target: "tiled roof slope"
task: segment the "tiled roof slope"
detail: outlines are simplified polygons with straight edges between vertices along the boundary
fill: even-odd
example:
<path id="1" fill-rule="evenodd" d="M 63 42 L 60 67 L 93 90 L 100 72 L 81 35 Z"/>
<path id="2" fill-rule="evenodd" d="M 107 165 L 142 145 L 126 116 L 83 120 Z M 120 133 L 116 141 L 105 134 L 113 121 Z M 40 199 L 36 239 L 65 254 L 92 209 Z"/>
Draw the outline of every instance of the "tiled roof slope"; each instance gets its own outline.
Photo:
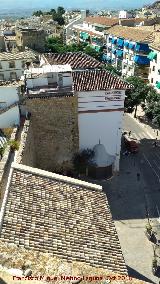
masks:
<path id="1" fill-rule="evenodd" d="M 82 52 L 69 52 L 60 54 L 56 53 L 49 53 L 44 55 L 48 63 L 52 65 L 57 64 L 70 64 L 72 69 L 91 69 L 98 68 L 102 67 L 102 63 L 90 56 Z"/>
<path id="2" fill-rule="evenodd" d="M 34 52 L 35 51 L 27 50 L 29 51 L 19 52 L 15 52 L 11 53 L 3 52 L 0 53 L 0 60 L 4 61 L 9 60 L 16 60 L 31 59 L 35 59 L 35 58 L 38 53 Z"/>
<path id="3" fill-rule="evenodd" d="M 155 38 L 154 42 L 150 44 L 150 47 L 159 51 L 160 51 L 160 27 L 158 26 L 156 31 L 155 34 Z"/>
<path id="4" fill-rule="evenodd" d="M 145 30 L 143 27 L 142 29 L 137 27 L 132 27 L 120 26 L 116 26 L 107 30 L 107 34 L 110 34 L 127 39 L 138 42 L 141 42 L 150 43 L 154 41 L 154 32 L 150 30 Z"/>
<path id="5" fill-rule="evenodd" d="M 104 16 L 89 16 L 91 17 L 87 17 L 84 21 L 91 24 L 98 24 L 108 26 L 113 26 L 119 23 L 119 19 L 117 18 L 108 18 Z"/>
<path id="6" fill-rule="evenodd" d="M 106 196 L 101 187 L 77 180 L 22 165 L 14 164 L 12 175 L 10 175 L 10 183 L 8 187 L 9 192 L 7 198 L 7 190 L 3 203 L 4 215 L 1 216 L 1 227 L 0 240 L 18 245 L 33 250 L 43 252 L 49 252 L 53 255 L 65 259 L 69 262 L 76 261 L 87 263 L 94 267 L 101 267 L 116 273 L 127 274 L 126 268 L 119 241 Z"/>
<path id="7" fill-rule="evenodd" d="M 85 71 L 73 72 L 72 77 L 73 75 L 74 89 L 76 91 L 89 91 L 98 90 L 117 89 L 130 89 L 133 87 L 126 82 L 122 80 L 117 76 L 112 74 L 111 73 L 104 70 L 87 70 Z"/>
<path id="8" fill-rule="evenodd" d="M 158 51 L 160 51 L 160 42 L 154 42 L 149 46 L 152 48 Z"/>

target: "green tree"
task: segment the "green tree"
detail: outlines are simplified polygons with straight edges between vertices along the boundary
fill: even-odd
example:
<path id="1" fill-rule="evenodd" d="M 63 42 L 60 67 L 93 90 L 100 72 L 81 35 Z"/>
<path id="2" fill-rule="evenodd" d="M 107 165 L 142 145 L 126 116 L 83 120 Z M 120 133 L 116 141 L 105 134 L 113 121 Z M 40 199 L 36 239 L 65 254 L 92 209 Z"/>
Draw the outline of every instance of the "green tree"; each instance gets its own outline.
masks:
<path id="1" fill-rule="evenodd" d="M 65 13 L 65 9 L 63 7 L 59 6 L 57 9 L 57 14 L 62 15 Z"/>
<path id="2" fill-rule="evenodd" d="M 121 72 L 119 71 L 113 66 L 111 64 L 107 64 L 104 68 L 106 68 L 104 69 L 110 72 L 115 75 L 121 76 Z"/>
<path id="3" fill-rule="evenodd" d="M 62 15 L 55 13 L 57 14 L 52 14 L 52 19 L 55 21 L 61 26 L 65 24 L 64 17 L 63 19 Z"/>
<path id="4" fill-rule="evenodd" d="M 39 17 L 44 14 L 43 13 L 41 10 L 40 10 L 33 12 L 33 14 L 31 15 Z"/>
<path id="5" fill-rule="evenodd" d="M 134 87 L 130 90 L 126 92 L 127 97 L 125 103 L 125 107 L 128 109 L 135 110 L 134 117 L 138 116 L 137 115 L 137 108 L 141 103 L 145 103 L 146 98 L 150 89 L 150 87 L 144 82 L 142 78 L 133 76 L 130 77 L 125 80 Z"/>
<path id="6" fill-rule="evenodd" d="M 144 109 L 146 116 L 150 119 L 151 119 L 159 125 L 160 125 L 160 97 L 156 90 L 152 87 L 150 87 L 150 89 L 146 98 L 146 103 Z"/>

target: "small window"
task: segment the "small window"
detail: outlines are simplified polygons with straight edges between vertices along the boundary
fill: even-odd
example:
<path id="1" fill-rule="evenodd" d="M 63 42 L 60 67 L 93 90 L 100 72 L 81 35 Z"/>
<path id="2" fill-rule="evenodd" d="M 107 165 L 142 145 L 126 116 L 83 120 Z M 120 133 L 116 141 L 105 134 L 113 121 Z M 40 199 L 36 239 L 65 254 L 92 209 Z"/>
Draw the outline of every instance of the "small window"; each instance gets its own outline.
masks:
<path id="1" fill-rule="evenodd" d="M 15 62 L 14 61 L 10 61 L 9 64 L 9 68 L 15 68 Z"/>
<path id="2" fill-rule="evenodd" d="M 17 76 L 16 72 L 11 72 L 10 75 L 10 79 L 13 80 L 17 80 Z"/>
<path id="3" fill-rule="evenodd" d="M 26 68 L 25 67 L 26 62 L 24 61 L 22 61 L 22 68 Z"/>
<path id="4" fill-rule="evenodd" d="M 152 71 L 155 71 L 155 66 L 153 66 Z"/>
<path id="5" fill-rule="evenodd" d="M 153 83 L 153 78 L 151 78 L 151 83 Z"/>
<path id="6" fill-rule="evenodd" d="M 4 79 L 4 74 L 0 74 L 0 81 L 3 81 Z"/>

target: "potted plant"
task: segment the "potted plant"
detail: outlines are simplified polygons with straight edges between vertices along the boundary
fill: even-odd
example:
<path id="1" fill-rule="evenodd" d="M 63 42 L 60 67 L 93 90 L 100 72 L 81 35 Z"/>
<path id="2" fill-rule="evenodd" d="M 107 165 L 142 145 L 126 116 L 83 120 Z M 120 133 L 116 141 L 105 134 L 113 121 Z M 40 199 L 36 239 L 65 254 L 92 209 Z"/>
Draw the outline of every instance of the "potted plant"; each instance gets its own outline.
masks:
<path id="1" fill-rule="evenodd" d="M 153 275 L 157 275 L 156 274 L 158 268 L 157 261 L 156 257 L 154 257 L 152 263 L 152 271 Z"/>
<path id="2" fill-rule="evenodd" d="M 15 140 L 10 140 L 12 141 L 9 141 L 10 148 L 13 153 L 14 151 L 19 149 L 19 141 Z"/>

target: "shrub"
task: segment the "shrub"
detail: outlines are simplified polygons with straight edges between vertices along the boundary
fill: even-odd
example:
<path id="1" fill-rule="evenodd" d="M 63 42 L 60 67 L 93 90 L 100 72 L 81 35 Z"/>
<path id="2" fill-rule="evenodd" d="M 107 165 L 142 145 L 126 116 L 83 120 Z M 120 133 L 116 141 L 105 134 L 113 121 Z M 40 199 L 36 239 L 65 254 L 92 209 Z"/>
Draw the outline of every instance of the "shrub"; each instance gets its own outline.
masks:
<path id="1" fill-rule="evenodd" d="M 9 143 L 11 150 L 14 151 L 19 149 L 19 141 L 15 140 L 10 140 Z"/>

